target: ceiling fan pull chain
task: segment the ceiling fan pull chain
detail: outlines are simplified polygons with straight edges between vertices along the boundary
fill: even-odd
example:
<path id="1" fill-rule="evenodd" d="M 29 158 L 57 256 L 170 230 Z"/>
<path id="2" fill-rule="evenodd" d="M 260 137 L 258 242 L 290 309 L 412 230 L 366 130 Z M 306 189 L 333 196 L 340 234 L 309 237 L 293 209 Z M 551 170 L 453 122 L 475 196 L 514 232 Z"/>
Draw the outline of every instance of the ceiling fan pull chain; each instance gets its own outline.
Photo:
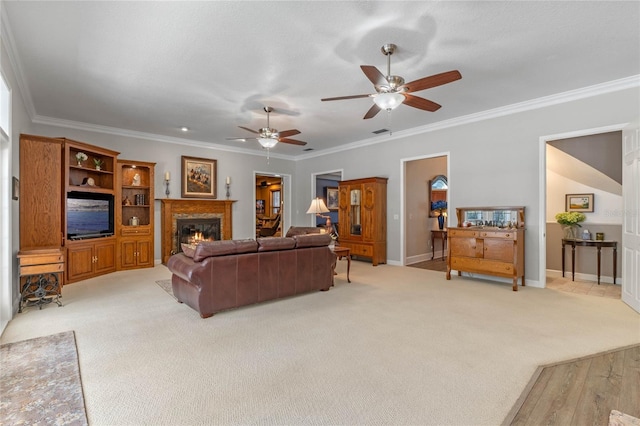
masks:
<path id="1" fill-rule="evenodd" d="M 387 115 L 388 122 L 389 134 L 391 137 L 392 133 L 393 135 L 392 130 L 391 115 L 392 109 L 387 109 L 387 111 L 388 117 Z"/>

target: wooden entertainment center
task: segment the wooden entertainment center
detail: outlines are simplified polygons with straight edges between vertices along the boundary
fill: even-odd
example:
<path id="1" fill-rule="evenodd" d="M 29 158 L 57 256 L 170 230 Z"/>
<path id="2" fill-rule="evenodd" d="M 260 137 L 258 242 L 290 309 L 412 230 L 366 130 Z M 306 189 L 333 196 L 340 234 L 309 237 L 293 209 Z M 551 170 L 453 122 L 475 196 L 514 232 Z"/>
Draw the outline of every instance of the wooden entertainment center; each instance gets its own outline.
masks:
<path id="1" fill-rule="evenodd" d="M 154 163 L 142 162 L 117 159 L 118 152 L 66 138 L 52 138 L 22 134 L 20 138 L 20 251 L 22 258 L 50 249 L 58 249 L 64 255 L 64 271 L 60 273 L 61 282 L 70 283 L 123 269 L 152 267 L 154 263 L 154 230 L 153 205 Z"/>

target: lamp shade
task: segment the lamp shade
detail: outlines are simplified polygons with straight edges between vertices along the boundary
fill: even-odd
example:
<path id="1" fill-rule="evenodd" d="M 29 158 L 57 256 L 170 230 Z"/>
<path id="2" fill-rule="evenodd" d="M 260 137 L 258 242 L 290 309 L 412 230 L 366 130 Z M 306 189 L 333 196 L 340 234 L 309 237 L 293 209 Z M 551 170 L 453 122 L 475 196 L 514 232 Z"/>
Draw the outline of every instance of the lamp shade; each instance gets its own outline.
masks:
<path id="1" fill-rule="evenodd" d="M 321 198 L 317 198 L 313 200 L 312 201 L 309 208 L 306 213 L 309 214 L 316 214 L 325 213 L 329 212 L 329 210 L 324 202 Z"/>
<path id="2" fill-rule="evenodd" d="M 382 109 L 389 110 L 395 109 L 398 106 L 404 101 L 405 97 L 401 93 L 393 92 L 382 93 L 376 94 L 373 98 L 375 104 Z"/>
<path id="3" fill-rule="evenodd" d="M 273 148 L 278 142 L 278 140 L 277 139 L 269 138 L 258 138 L 259 143 L 265 148 Z"/>

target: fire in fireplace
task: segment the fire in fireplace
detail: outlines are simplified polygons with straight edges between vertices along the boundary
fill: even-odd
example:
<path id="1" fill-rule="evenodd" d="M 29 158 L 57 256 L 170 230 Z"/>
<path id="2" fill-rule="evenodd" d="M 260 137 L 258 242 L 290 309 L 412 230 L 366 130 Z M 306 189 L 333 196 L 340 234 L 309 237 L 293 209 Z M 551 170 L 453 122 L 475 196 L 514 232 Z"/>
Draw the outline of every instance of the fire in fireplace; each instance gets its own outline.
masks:
<path id="1" fill-rule="evenodd" d="M 221 220 L 220 218 L 187 218 L 183 219 L 177 219 L 176 223 L 177 233 L 176 237 L 177 245 L 174 252 L 178 253 L 182 251 L 181 246 L 182 243 L 191 244 L 195 244 L 202 241 L 212 241 L 221 239 L 221 232 L 220 228 Z"/>

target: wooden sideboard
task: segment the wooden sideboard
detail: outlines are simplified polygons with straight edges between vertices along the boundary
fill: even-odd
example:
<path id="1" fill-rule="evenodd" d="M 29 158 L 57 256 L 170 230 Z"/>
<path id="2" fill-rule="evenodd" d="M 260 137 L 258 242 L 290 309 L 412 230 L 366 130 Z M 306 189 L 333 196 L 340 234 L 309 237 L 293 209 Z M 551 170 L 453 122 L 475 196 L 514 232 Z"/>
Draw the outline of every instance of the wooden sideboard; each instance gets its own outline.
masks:
<path id="1" fill-rule="evenodd" d="M 447 234 L 448 242 L 448 254 L 446 278 L 451 280 L 451 271 L 456 270 L 460 276 L 462 272 L 476 273 L 512 279 L 513 291 L 517 291 L 518 278 L 525 286 L 525 252 L 524 207 L 502 207 L 498 208 L 486 207 L 478 208 L 458 209 L 459 226 L 454 228 L 448 228 Z M 481 219 L 469 220 L 465 214 L 464 210 L 487 213 L 500 219 L 485 220 Z M 472 226 L 460 226 L 468 223 L 477 223 Z M 503 212 L 494 216 L 492 212 Z M 505 216 L 504 211 L 510 212 Z"/>

